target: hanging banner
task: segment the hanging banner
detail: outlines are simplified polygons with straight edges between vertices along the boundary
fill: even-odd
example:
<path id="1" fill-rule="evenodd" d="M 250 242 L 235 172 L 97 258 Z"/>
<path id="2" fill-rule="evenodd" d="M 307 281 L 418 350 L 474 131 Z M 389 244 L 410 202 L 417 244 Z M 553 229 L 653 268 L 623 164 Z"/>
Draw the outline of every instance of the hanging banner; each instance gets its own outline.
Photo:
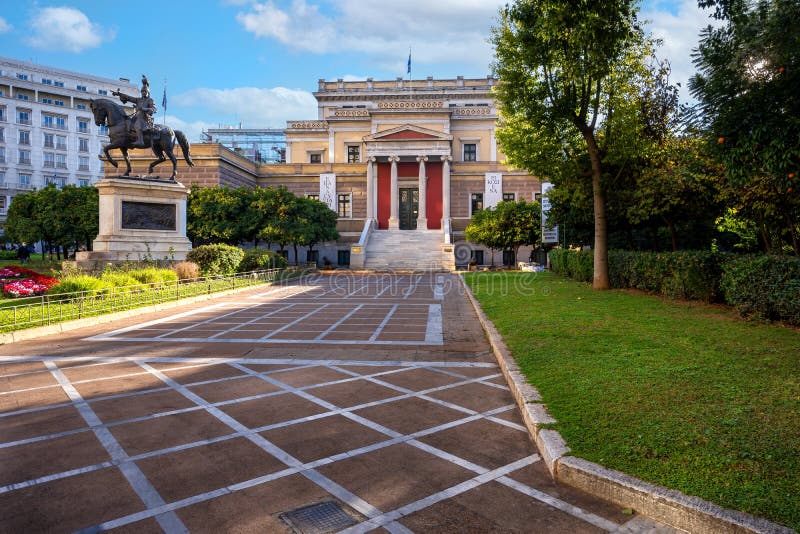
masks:
<path id="1" fill-rule="evenodd" d="M 320 187 L 319 200 L 324 203 L 333 211 L 337 211 L 336 180 L 336 173 L 324 173 L 320 175 Z"/>
<path id="2" fill-rule="evenodd" d="M 558 227 L 549 228 L 548 221 L 548 215 L 551 207 L 550 202 L 548 197 L 548 193 L 553 187 L 552 183 L 544 182 L 541 186 L 541 190 L 542 194 L 541 199 L 542 236 L 542 243 L 558 243 Z"/>
<path id="3" fill-rule="evenodd" d="M 494 208 L 502 199 L 502 173 L 485 173 L 485 180 L 484 208 Z"/>

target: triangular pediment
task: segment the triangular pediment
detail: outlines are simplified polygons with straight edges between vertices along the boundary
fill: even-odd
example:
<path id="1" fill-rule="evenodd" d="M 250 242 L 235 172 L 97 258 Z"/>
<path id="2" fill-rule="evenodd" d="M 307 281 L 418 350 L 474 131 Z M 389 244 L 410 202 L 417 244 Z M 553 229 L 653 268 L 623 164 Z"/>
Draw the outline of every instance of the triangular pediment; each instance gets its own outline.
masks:
<path id="1" fill-rule="evenodd" d="M 395 141 L 414 140 L 437 141 L 452 141 L 452 135 L 445 134 L 441 132 L 409 124 L 406 124 L 401 126 L 386 130 L 364 137 L 365 142 Z"/>

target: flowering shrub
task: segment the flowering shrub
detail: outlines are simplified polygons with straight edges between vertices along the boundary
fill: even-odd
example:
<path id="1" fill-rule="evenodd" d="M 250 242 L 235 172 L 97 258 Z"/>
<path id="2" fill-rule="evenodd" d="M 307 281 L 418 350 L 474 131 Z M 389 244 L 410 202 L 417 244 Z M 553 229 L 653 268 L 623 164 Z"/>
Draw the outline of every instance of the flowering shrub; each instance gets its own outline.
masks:
<path id="1" fill-rule="evenodd" d="M 57 279 L 43 275 L 32 270 L 17 266 L 10 266 L 0 269 L 0 280 L 3 284 L 3 291 L 5 296 L 12 297 L 24 297 L 43 294 L 51 287 L 58 283 Z"/>

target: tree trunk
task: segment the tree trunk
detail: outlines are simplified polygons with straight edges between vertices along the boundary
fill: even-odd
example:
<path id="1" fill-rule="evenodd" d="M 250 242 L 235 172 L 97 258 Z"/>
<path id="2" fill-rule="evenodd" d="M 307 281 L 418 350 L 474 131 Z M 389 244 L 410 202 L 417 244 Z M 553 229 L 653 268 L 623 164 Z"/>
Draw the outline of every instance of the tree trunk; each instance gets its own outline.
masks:
<path id="1" fill-rule="evenodd" d="M 591 163 L 595 230 L 594 241 L 594 256 L 593 289 L 600 290 L 610 289 L 610 285 L 608 264 L 606 202 L 605 195 L 601 185 L 602 169 L 600 154 L 593 131 L 587 125 L 580 128 L 586 142 Z"/>
<path id="2" fill-rule="evenodd" d="M 675 252 L 679 250 L 678 238 L 677 233 L 675 228 L 675 224 L 673 220 L 669 219 L 667 221 L 671 239 L 672 247 L 672 251 Z"/>
<path id="3" fill-rule="evenodd" d="M 300 265 L 300 261 L 299 259 L 297 245 L 293 243 L 293 247 L 295 259 L 295 263 L 298 267 Z"/>

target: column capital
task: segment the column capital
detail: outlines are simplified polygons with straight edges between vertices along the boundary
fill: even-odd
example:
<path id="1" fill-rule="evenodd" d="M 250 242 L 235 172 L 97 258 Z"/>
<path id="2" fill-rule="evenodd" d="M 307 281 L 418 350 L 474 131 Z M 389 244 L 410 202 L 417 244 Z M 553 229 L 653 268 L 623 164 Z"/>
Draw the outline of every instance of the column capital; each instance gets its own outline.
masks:
<path id="1" fill-rule="evenodd" d="M 366 159 L 367 162 L 370 163 L 375 163 L 377 160 L 378 159 L 374 156 L 368 156 Z"/>
<path id="2" fill-rule="evenodd" d="M 427 162 L 428 160 L 428 156 L 424 155 L 419 155 L 421 156 L 417 156 L 416 161 L 419 162 Z"/>
<path id="3" fill-rule="evenodd" d="M 394 155 L 392 156 L 388 156 L 388 161 L 391 162 L 399 162 L 401 157 Z"/>
<path id="4" fill-rule="evenodd" d="M 444 162 L 452 162 L 453 159 L 452 156 L 448 155 L 445 155 L 441 156 L 441 161 Z"/>

